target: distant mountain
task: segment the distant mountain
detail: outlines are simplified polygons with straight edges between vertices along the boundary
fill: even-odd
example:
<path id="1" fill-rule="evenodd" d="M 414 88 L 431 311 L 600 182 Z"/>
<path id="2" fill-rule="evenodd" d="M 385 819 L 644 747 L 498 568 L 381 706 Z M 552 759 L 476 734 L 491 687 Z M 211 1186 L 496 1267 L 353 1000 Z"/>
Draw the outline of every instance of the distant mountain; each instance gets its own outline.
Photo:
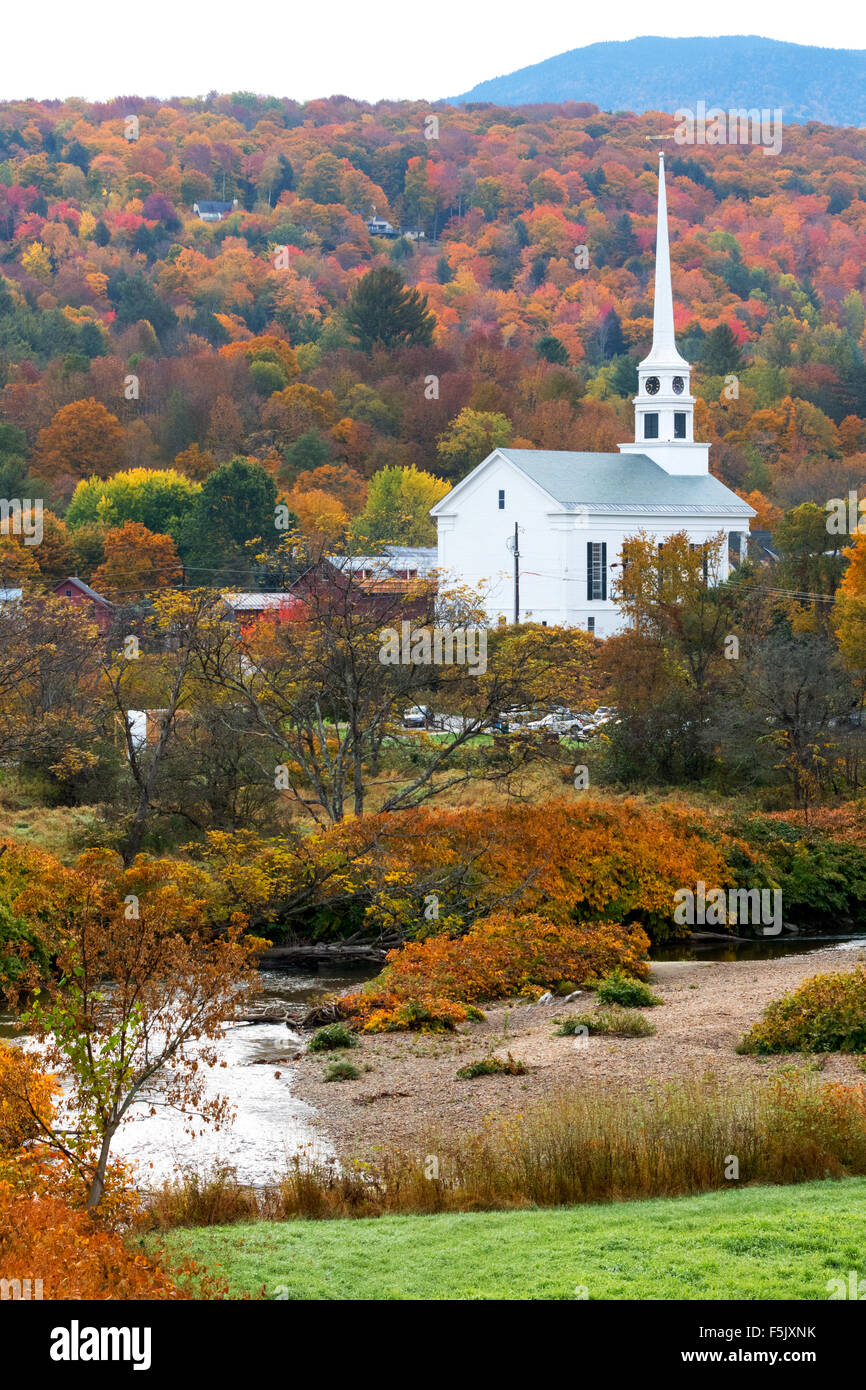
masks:
<path id="1" fill-rule="evenodd" d="M 866 126 L 866 51 L 805 46 L 752 36 L 682 38 L 642 37 L 626 41 L 596 43 L 483 82 L 451 101 L 518 105 L 572 101 L 593 102 L 605 111 L 694 110 L 699 100 L 725 108 L 781 108 L 785 124 L 815 120 L 834 125 Z"/>

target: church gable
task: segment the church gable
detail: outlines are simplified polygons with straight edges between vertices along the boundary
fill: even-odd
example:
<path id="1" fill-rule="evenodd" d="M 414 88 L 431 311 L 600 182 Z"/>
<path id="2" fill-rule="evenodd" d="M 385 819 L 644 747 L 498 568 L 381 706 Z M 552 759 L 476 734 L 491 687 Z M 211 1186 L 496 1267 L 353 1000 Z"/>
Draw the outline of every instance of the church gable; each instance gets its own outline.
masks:
<path id="1" fill-rule="evenodd" d="M 497 511 L 513 511 L 519 500 L 534 508 L 549 509 L 558 501 L 544 486 L 541 480 L 532 477 L 509 457 L 506 451 L 496 449 L 463 479 L 431 510 L 430 515 L 436 518 L 453 515 L 468 508 L 474 511 L 479 504 L 479 517 L 483 514 L 485 521 L 491 521 Z"/>

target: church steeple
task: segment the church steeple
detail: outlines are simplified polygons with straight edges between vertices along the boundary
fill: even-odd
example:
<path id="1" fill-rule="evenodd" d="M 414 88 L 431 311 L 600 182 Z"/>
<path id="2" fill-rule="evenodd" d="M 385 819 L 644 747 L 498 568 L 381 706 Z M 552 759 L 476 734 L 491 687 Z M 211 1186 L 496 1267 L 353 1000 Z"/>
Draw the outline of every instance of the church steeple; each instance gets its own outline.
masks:
<path id="1" fill-rule="evenodd" d="M 675 344 L 672 290 L 664 160 L 664 153 L 659 150 L 659 176 L 655 268 L 653 335 L 652 347 L 642 366 L 672 367 L 688 371 L 689 365 L 678 352 Z"/>
<path id="2" fill-rule="evenodd" d="M 669 473 L 688 474 L 708 472 L 708 446 L 694 442 L 694 399 L 690 393 L 690 365 L 678 352 L 675 340 L 664 157 L 660 150 L 652 347 L 638 367 L 638 394 L 635 398 L 635 440 L 633 444 L 619 446 L 622 452 L 645 453 Z"/>

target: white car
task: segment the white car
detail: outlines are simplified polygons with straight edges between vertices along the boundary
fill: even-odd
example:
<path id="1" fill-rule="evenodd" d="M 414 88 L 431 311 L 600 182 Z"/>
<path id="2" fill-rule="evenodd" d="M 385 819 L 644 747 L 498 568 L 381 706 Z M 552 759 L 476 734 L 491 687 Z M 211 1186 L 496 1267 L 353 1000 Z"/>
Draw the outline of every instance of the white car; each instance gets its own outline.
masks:
<path id="1" fill-rule="evenodd" d="M 609 722 L 613 719 L 617 712 L 615 707 L 598 707 L 592 717 L 592 722 L 595 727 L 599 727 Z"/>
<path id="2" fill-rule="evenodd" d="M 427 728 L 429 712 L 428 707 L 420 706 L 412 706 L 404 711 L 402 717 L 402 724 L 404 728 Z"/>
<path id="3" fill-rule="evenodd" d="M 557 714 L 552 713 L 522 725 L 523 729 L 531 731 L 549 729 L 559 733 L 563 723 L 561 717 Z"/>

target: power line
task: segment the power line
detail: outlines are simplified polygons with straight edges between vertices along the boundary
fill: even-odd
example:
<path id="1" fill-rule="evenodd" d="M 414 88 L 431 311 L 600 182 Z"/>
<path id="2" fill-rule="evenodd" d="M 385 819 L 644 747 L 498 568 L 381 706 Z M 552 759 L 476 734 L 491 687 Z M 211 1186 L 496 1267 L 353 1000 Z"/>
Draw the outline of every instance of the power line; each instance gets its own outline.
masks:
<path id="1" fill-rule="evenodd" d="M 759 585 L 750 584 L 747 580 L 730 576 L 727 582 L 733 585 L 738 585 L 748 591 L 758 592 L 780 597 L 787 597 L 804 602 L 822 602 L 834 604 L 838 601 L 838 594 L 831 595 L 819 593 L 811 593 L 807 591 L 797 591 Z"/>
<path id="2" fill-rule="evenodd" d="M 763 593 L 776 597 L 787 597 L 803 602 L 819 602 L 836 604 L 839 595 L 801 590 L 793 590 L 767 585 L 759 585 L 738 577 L 735 571 L 724 583 L 741 587 L 749 591 Z M 208 566 L 184 565 L 185 574 L 219 575 L 226 574 L 250 575 L 250 568 L 230 565 Z M 521 568 L 520 575 L 530 575 L 547 579 L 563 579 L 562 573 L 554 571 L 532 571 Z M 172 585 L 145 585 L 115 592 L 126 594 L 147 593 L 156 588 L 170 589 Z M 134 570 L 116 572 L 121 579 L 135 575 Z M 571 577 L 576 581 L 580 576 L 577 571 Z M 254 590 L 253 592 L 276 592 Z"/>

